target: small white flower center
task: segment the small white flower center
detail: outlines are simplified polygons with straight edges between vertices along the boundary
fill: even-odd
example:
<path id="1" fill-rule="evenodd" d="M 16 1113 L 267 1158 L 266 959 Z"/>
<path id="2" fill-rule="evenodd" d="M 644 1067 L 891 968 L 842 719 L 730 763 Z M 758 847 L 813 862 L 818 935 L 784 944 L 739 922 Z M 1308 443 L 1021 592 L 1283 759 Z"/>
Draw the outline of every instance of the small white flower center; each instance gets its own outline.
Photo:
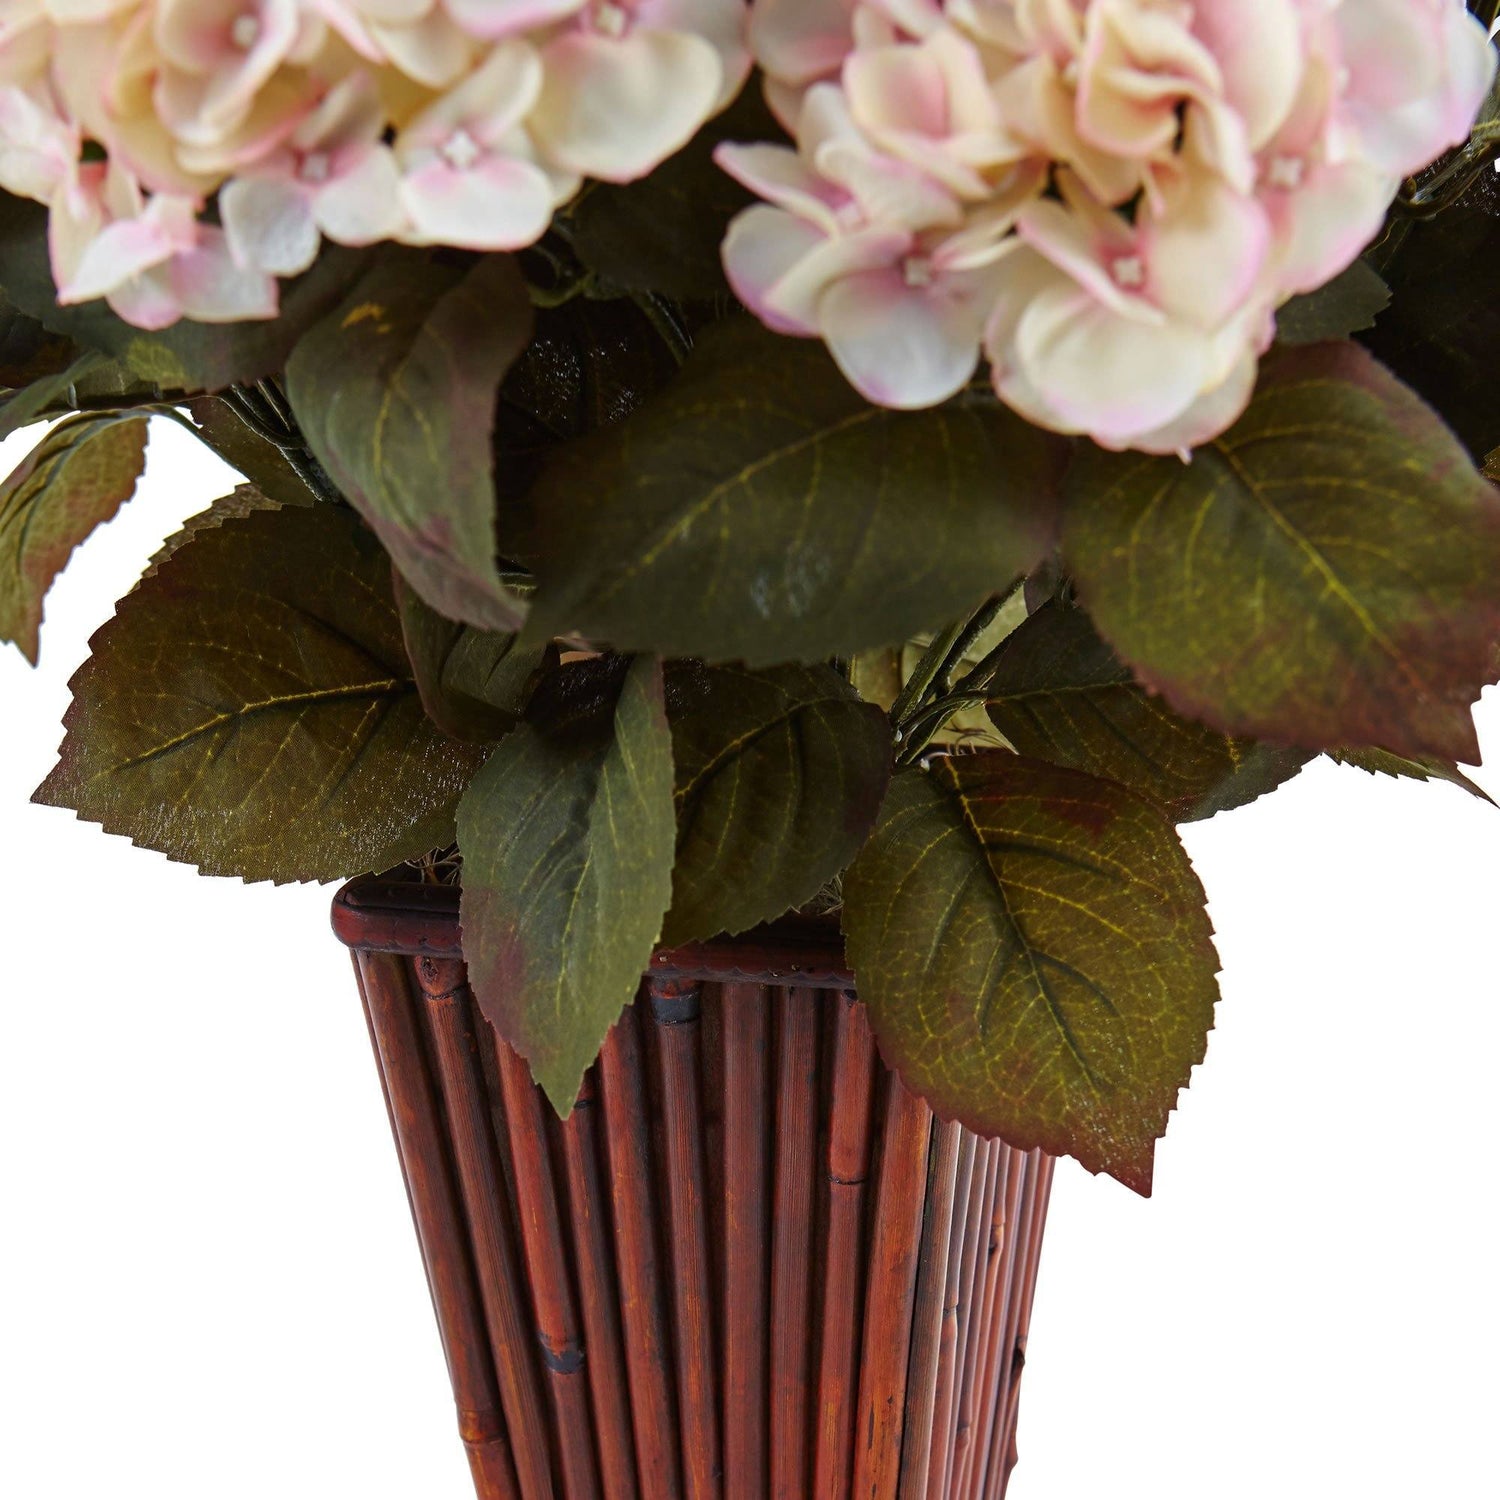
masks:
<path id="1" fill-rule="evenodd" d="M 933 284 L 934 272 L 930 259 L 920 256 L 910 256 L 904 262 L 902 268 L 904 282 L 910 288 L 924 288 Z"/>
<path id="2" fill-rule="evenodd" d="M 300 175 L 306 181 L 318 183 L 326 181 L 330 175 L 331 165 L 329 156 L 322 152 L 314 152 L 304 157 L 301 166 Z"/>
<path id="3" fill-rule="evenodd" d="M 1112 262 L 1111 269 L 1112 278 L 1119 287 L 1129 290 L 1137 290 L 1143 286 L 1146 278 L 1144 265 L 1142 259 L 1136 255 L 1119 256 Z"/>
<path id="4" fill-rule="evenodd" d="M 606 0 L 593 6 L 590 16 L 591 23 L 594 30 L 607 36 L 617 38 L 624 35 L 629 26 L 629 15 L 624 7 Z"/>
<path id="5" fill-rule="evenodd" d="M 474 166 L 483 154 L 480 146 L 466 130 L 461 127 L 453 132 L 441 148 L 441 153 L 450 166 L 460 171 L 465 171 Z"/>
<path id="6" fill-rule="evenodd" d="M 245 12 L 236 17 L 230 26 L 230 38 L 234 46 L 241 50 L 247 51 L 254 46 L 260 36 L 261 24 L 257 16 L 249 12 Z"/>
<path id="7" fill-rule="evenodd" d="M 1267 168 L 1266 176 L 1270 184 L 1276 188 L 1289 191 L 1300 187 L 1304 176 L 1305 166 L 1302 159 L 1285 155 L 1279 155 L 1272 158 Z"/>

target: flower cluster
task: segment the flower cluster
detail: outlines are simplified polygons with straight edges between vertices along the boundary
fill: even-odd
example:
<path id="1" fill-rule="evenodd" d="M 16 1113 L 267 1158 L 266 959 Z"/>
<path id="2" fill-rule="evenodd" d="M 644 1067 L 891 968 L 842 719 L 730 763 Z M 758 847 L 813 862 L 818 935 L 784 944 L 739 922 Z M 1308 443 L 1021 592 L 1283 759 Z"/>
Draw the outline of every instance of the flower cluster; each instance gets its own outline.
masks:
<path id="1" fill-rule="evenodd" d="M 1000 397 L 1033 422 L 1113 447 L 1178 452 L 1223 430 L 1245 406 L 1280 303 L 1322 284 L 1348 265 L 1376 233 L 1401 180 L 1465 138 L 1492 80 L 1496 60 L 1481 25 L 1455 0 L 754 0 L 750 37 L 771 101 L 797 146 L 725 145 L 719 162 L 766 202 L 742 212 L 725 242 L 725 266 L 740 297 L 773 329 L 824 339 L 849 379 L 875 403 L 916 408 L 945 400 L 972 378 L 982 349 Z"/>
<path id="2" fill-rule="evenodd" d="M 64 304 L 105 296 L 122 318 L 155 329 L 184 316 L 209 321 L 275 316 L 278 278 L 310 266 L 323 236 L 354 246 L 386 239 L 488 250 L 515 249 L 536 241 L 585 176 L 623 182 L 641 176 L 677 149 L 740 89 L 748 70 L 744 0 L 0 0 L 0 188 L 47 203 L 53 273 Z"/>

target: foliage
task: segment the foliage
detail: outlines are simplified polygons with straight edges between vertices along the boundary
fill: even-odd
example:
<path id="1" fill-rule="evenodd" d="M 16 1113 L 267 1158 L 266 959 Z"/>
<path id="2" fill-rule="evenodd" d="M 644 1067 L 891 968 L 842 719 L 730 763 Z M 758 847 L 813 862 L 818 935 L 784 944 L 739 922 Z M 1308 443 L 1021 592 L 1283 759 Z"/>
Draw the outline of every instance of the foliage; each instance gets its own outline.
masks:
<path id="1" fill-rule="evenodd" d="M 141 468 L 146 414 L 180 420 L 252 481 L 208 507 L 150 563 L 77 674 L 60 761 L 37 795 L 207 872 L 288 882 L 378 872 L 458 842 L 465 951 L 480 1004 L 563 1112 L 660 940 L 678 945 L 835 905 L 884 1056 L 941 1114 L 1150 1188 L 1153 1145 L 1207 1043 L 1217 969 L 1204 897 L 1173 828 L 1271 793 L 1320 752 L 1371 773 L 1474 786 L 1471 702 L 1500 671 L 1500 495 L 1474 464 L 1500 446 L 1488 366 L 1495 341 L 1497 203 L 1488 188 L 1419 221 L 1398 216 L 1364 263 L 1284 307 L 1252 401 L 1238 423 L 1183 458 L 1110 451 L 1029 426 L 978 379 L 930 410 L 869 405 L 818 341 L 769 333 L 724 298 L 714 246 L 746 196 L 710 164 L 716 143 L 773 130 L 745 101 L 640 183 L 589 186 L 537 247 L 514 255 L 416 248 L 329 251 L 285 291 L 277 321 L 138 330 L 95 303 L 57 307 L 36 206 L 0 201 L 0 435 L 52 421 L 0 488 L 0 634 L 36 658 L 45 592 L 73 549 L 127 500 Z"/>

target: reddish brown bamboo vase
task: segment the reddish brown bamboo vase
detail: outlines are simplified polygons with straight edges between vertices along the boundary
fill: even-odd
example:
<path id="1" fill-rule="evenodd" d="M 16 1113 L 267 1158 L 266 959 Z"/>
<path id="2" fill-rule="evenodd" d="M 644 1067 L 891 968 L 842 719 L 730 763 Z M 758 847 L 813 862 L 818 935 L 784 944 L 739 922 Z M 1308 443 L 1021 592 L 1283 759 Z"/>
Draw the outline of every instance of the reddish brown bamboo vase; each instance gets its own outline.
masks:
<path id="1" fill-rule="evenodd" d="M 880 1063 L 834 927 L 787 921 L 738 938 L 658 952 L 637 1000 L 611 1033 L 568 1122 L 558 1121 L 517 1056 L 477 1012 L 460 956 L 456 892 L 449 887 L 363 878 L 335 898 L 334 930 L 352 948 L 479 1500 L 1000 1500 L 1015 1460 L 1016 1400 L 1053 1163 L 940 1121 Z"/>

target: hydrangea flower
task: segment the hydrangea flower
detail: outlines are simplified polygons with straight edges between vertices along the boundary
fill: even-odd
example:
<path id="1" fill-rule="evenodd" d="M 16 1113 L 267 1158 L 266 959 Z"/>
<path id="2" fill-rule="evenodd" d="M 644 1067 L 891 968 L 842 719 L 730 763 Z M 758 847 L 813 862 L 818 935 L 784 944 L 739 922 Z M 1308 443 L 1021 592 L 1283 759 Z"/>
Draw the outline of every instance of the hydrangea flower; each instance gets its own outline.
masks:
<path id="1" fill-rule="evenodd" d="M 1099 0 L 753 0 L 750 39 L 773 105 L 795 138 L 795 151 L 723 146 L 719 162 L 767 201 L 742 213 L 724 244 L 725 267 L 740 297 L 773 329 L 824 339 L 849 378 L 871 401 L 904 408 L 941 402 L 972 376 L 981 343 L 998 395 L 1035 423 L 1115 447 L 1180 452 L 1219 433 L 1244 410 L 1280 304 L 1343 271 L 1376 233 L 1402 179 L 1464 140 L 1494 76 L 1495 58 L 1483 27 L 1455 0 Z"/>
<path id="2" fill-rule="evenodd" d="M 740 90 L 750 66 L 744 0 L 7 0 L 0 8 L 0 188 L 49 205 L 54 279 L 65 302 L 105 296 L 122 317 L 157 328 L 182 315 L 212 321 L 276 315 L 276 279 L 312 264 L 323 237 L 356 246 L 384 239 L 508 251 L 535 242 L 586 175 L 622 182 L 646 175 Z"/>

